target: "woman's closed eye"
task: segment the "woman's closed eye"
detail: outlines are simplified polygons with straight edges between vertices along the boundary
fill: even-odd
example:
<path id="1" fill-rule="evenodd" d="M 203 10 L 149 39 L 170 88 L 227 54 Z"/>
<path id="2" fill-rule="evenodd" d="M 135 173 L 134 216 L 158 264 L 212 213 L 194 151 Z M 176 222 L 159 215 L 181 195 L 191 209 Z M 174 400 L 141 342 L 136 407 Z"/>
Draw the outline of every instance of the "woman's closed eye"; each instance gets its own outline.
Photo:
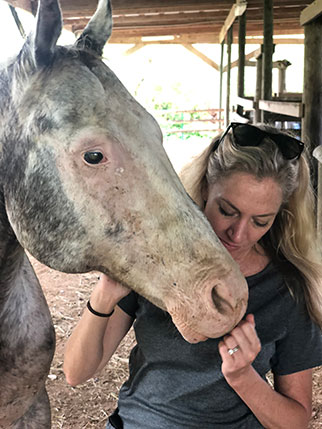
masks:
<path id="1" fill-rule="evenodd" d="M 256 226 L 264 228 L 268 226 L 269 225 L 269 221 L 265 222 L 261 222 L 255 219 L 253 221 Z"/>
<path id="2" fill-rule="evenodd" d="M 219 205 L 219 211 L 223 216 L 228 217 L 232 217 L 236 215 L 236 212 L 234 211 L 228 210 Z M 268 226 L 269 225 L 269 221 L 264 222 L 257 219 L 253 218 L 253 222 L 256 227 L 264 228 Z"/>
<path id="3" fill-rule="evenodd" d="M 230 217 L 235 215 L 235 212 L 229 211 L 228 211 L 221 206 L 219 204 L 219 212 L 224 216 Z"/>

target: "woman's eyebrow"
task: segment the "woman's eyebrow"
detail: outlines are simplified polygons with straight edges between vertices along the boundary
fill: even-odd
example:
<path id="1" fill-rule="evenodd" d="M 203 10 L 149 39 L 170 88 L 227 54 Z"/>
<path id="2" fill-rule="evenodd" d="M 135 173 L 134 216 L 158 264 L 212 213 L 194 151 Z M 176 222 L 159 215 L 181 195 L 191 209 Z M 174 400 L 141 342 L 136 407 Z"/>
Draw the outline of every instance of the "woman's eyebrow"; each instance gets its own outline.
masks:
<path id="1" fill-rule="evenodd" d="M 240 210 L 236 207 L 229 201 L 224 198 L 221 198 L 222 202 L 223 201 L 227 204 L 233 209 L 239 213 L 240 213 Z M 254 217 L 265 217 L 274 216 L 277 214 L 274 212 L 270 213 L 257 215 L 252 216 Z"/>
<path id="2" fill-rule="evenodd" d="M 254 217 L 264 217 L 275 216 L 276 215 L 275 211 L 274 213 L 263 214 L 259 215 L 255 215 Z"/>
<path id="3" fill-rule="evenodd" d="M 236 207 L 229 201 L 224 198 L 221 198 L 221 200 L 225 202 L 227 204 L 233 209 L 238 212 L 240 212 L 238 208 Z"/>

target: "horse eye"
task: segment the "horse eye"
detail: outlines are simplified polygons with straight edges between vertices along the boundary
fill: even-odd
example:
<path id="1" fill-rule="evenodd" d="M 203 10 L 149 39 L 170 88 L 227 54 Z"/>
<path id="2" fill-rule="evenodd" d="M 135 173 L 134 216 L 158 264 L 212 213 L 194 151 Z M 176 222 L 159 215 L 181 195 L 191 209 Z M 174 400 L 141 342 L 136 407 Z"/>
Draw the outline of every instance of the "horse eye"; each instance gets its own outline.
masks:
<path id="1" fill-rule="evenodd" d="M 92 152 L 86 152 L 84 155 L 84 159 L 87 163 L 92 164 L 98 164 L 102 161 L 103 157 L 103 154 L 100 152 L 94 151 L 90 151 Z"/>

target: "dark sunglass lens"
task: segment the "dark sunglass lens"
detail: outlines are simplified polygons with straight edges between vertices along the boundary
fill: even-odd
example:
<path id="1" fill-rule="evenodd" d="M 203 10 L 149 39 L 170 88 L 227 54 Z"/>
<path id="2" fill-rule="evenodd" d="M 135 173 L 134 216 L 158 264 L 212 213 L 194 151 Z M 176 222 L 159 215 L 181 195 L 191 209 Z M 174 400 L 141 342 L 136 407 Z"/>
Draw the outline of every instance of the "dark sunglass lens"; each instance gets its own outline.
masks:
<path id="1" fill-rule="evenodd" d="M 301 155 L 304 146 L 303 143 L 290 136 L 278 134 L 273 134 L 272 133 L 271 138 L 278 146 L 281 152 L 285 159 L 291 160 L 297 158 Z"/>
<path id="2" fill-rule="evenodd" d="M 246 124 L 236 124 L 236 126 L 232 128 L 234 129 L 233 134 L 235 141 L 235 143 L 241 146 L 258 146 L 261 141 L 265 136 L 265 134 L 259 129 L 253 126 Z"/>

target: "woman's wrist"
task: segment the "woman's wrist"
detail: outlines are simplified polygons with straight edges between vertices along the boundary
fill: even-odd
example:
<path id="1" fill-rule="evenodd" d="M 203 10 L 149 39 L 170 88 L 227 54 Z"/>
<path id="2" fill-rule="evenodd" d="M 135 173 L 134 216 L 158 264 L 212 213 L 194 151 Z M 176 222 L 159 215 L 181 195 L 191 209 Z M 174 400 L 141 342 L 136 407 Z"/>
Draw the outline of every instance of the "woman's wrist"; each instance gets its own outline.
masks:
<path id="1" fill-rule="evenodd" d="M 260 377 L 256 370 L 254 369 L 252 365 L 251 365 L 247 368 L 246 368 L 237 375 L 238 374 L 228 376 L 224 376 L 227 382 L 236 392 L 237 393 L 241 392 L 245 390 L 249 390 L 253 384 L 253 383 L 257 382 L 260 378 Z"/>
<path id="2" fill-rule="evenodd" d="M 93 291 L 90 297 L 89 301 L 92 308 L 97 312 L 105 314 L 111 313 L 116 305 L 118 301 L 118 300 L 112 297 L 106 290 L 96 287 Z"/>
<path id="3" fill-rule="evenodd" d="M 107 313 L 102 313 L 95 310 L 92 306 L 90 302 L 90 300 L 88 300 L 87 303 L 87 309 L 94 315 L 98 317 L 107 318 L 111 317 L 114 312 L 114 307 L 113 310 L 111 312 Z"/>

